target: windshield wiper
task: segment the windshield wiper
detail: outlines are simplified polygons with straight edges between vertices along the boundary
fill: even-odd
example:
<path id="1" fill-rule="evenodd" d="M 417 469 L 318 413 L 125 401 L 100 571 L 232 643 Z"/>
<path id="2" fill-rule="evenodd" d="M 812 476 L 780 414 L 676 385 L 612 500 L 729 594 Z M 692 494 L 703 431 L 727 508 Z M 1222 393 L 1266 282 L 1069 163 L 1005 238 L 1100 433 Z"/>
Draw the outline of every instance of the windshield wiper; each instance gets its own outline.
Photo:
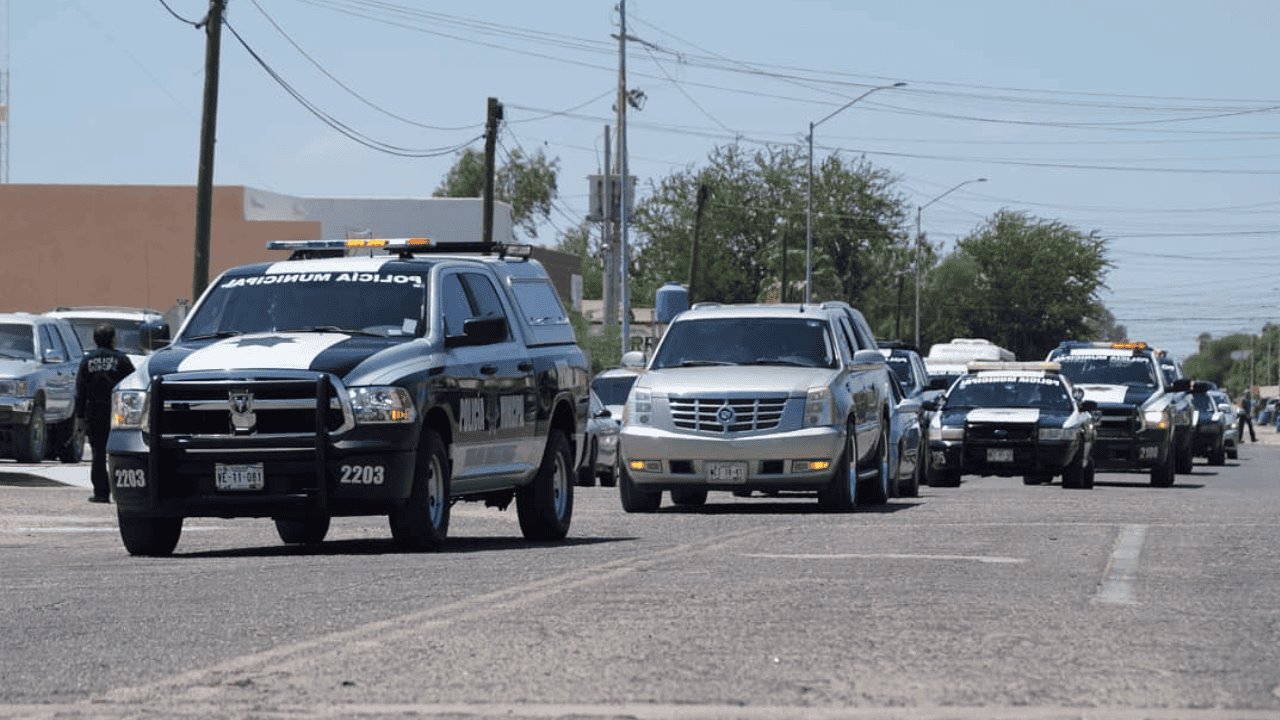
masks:
<path id="1" fill-rule="evenodd" d="M 777 358 L 760 358 L 745 364 L 754 365 L 774 365 L 813 368 L 818 366 L 811 363 L 805 363 L 797 361 L 788 360 Z"/>
<path id="2" fill-rule="evenodd" d="M 238 336 L 244 334 L 240 331 L 230 330 L 222 330 L 211 333 L 182 337 L 181 340 L 186 341 L 190 341 L 210 339 L 223 339 Z"/>
<path id="3" fill-rule="evenodd" d="M 677 367 L 721 366 L 731 366 L 736 364 L 734 363 L 725 361 L 707 360 L 684 360 Z"/>
<path id="4" fill-rule="evenodd" d="M 306 327 L 281 330 L 277 331 L 284 333 L 338 333 L 352 335 L 359 335 L 375 337 L 388 337 L 384 334 L 358 329 L 353 329 L 343 328 L 333 325 L 315 325 Z"/>

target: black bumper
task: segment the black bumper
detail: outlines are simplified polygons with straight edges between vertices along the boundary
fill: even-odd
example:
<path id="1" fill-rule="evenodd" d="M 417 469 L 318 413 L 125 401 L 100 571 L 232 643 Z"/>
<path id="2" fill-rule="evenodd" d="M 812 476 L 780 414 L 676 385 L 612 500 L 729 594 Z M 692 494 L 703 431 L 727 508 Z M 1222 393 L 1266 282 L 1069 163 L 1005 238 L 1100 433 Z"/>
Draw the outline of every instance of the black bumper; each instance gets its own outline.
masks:
<path id="1" fill-rule="evenodd" d="M 1099 434 L 1095 441 L 1093 453 L 1093 459 L 1097 469 L 1116 470 L 1143 470 L 1159 466 L 1165 462 L 1172 449 L 1169 431 L 1164 429 L 1149 429 L 1129 435 L 1120 436 Z"/>
<path id="2" fill-rule="evenodd" d="M 1077 454 L 1079 447 L 1079 439 L 1068 441 L 1038 441 L 1020 444 L 1003 444 L 931 440 L 929 444 L 931 469 L 958 471 L 962 474 L 1008 476 L 1035 474 L 1060 474 Z M 991 458 L 1008 455 L 1000 451 L 989 455 L 988 450 L 1013 452 L 1010 460 L 995 460 Z"/>

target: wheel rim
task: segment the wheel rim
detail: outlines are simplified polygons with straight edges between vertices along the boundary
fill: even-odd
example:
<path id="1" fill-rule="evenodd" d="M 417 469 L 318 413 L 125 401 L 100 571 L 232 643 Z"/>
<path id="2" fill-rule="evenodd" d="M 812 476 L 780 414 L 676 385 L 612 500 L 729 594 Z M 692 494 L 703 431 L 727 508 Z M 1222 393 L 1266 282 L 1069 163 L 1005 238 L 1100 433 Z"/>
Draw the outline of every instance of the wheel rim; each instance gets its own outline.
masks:
<path id="1" fill-rule="evenodd" d="M 854 428 L 850 427 L 848 431 L 849 437 L 846 442 L 846 455 L 848 459 L 847 466 L 847 476 L 848 492 L 853 504 L 856 504 L 858 485 L 858 480 L 856 446 L 853 437 Z"/>
<path id="2" fill-rule="evenodd" d="M 568 469 L 562 457 L 557 456 L 552 481 L 553 502 L 556 519 L 562 519 L 566 509 L 568 498 Z"/>
<path id="3" fill-rule="evenodd" d="M 39 456 L 43 456 L 45 448 L 46 429 L 43 419 L 43 413 L 37 413 L 32 416 L 30 432 L 30 438 L 32 450 Z"/>
<path id="4" fill-rule="evenodd" d="M 882 494 L 886 499 L 891 495 L 888 466 L 888 437 L 887 428 L 882 426 L 879 440 L 880 448 L 879 452 L 880 458 L 880 481 Z"/>
<path id="5" fill-rule="evenodd" d="M 444 509 L 446 500 L 443 496 L 443 468 L 438 457 L 433 457 L 430 466 L 430 476 L 427 481 L 427 494 L 428 512 L 431 523 L 434 528 L 439 528 L 442 522 Z"/>

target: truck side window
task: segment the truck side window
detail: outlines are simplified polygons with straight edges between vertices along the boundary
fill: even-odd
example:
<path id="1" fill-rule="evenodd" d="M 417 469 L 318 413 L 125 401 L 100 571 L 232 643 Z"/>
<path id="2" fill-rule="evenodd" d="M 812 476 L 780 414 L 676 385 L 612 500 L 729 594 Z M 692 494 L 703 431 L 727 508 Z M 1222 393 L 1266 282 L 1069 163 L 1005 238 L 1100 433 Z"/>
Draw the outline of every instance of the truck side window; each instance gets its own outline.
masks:
<path id="1" fill-rule="evenodd" d="M 847 320 L 841 317 L 837 323 L 841 341 L 846 352 L 846 362 L 851 362 L 857 349 L 857 344 L 852 340 Z"/>
<path id="2" fill-rule="evenodd" d="M 53 349 L 59 351 L 70 360 L 71 358 L 68 354 L 65 347 L 57 333 L 52 331 L 48 325 L 40 325 L 41 343 L 45 350 Z"/>
<path id="3" fill-rule="evenodd" d="M 462 335 L 465 321 L 475 316 L 468 296 L 460 278 L 457 274 L 451 274 L 444 277 L 441 287 L 442 312 L 446 337 Z"/>
<path id="4" fill-rule="evenodd" d="M 476 309 L 476 317 L 486 318 L 505 317 L 505 313 L 496 290 L 488 278 L 474 273 L 467 273 L 461 276 Z"/>

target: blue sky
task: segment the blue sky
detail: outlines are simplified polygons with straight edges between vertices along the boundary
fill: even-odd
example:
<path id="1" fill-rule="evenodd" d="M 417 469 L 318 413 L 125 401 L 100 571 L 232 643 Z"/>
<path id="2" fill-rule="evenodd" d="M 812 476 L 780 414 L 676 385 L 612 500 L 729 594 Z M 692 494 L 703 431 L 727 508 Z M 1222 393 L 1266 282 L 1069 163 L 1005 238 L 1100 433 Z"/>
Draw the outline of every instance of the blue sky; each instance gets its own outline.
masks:
<path id="1" fill-rule="evenodd" d="M 989 177 L 928 206 L 922 222 L 931 239 L 953 242 L 1000 208 L 1020 209 L 1104 234 L 1111 247 L 1108 304 L 1133 335 L 1187 355 L 1200 332 L 1254 331 L 1280 315 L 1280 88 L 1274 87 L 1280 2 L 1049 2 L 997 1 L 794 2 L 630 0 L 628 32 L 658 47 L 630 45 L 630 86 L 644 90 L 647 104 L 630 119 L 631 170 L 642 183 L 702 161 L 713 146 L 740 136 L 743 142 L 802 143 L 806 126 L 872 86 L 905 80 L 906 88 L 878 92 L 818 127 L 819 152 L 861 153 L 900 177 L 899 191 L 915 206 L 967 179 Z M 312 65 L 250 0 L 229 0 L 231 26 L 284 78 L 317 107 L 371 138 L 408 149 L 447 149 L 479 137 L 488 95 L 507 105 L 504 147 L 541 148 L 561 161 L 561 197 L 553 225 L 568 228 L 586 211 L 586 176 L 599 169 L 602 126 L 610 120 L 616 77 L 616 6 L 604 1 L 257 0 Z M 9 0 L 10 179 L 11 183 L 195 183 L 205 36 L 171 16 L 158 0 Z M 402 158 L 366 149 L 320 123 L 264 73 L 229 32 L 224 34 L 216 181 L 303 195 L 426 196 L 437 186 L 453 157 Z M 168 0 L 176 14 L 202 18 L 207 0 Z M 552 242 L 556 227 L 546 226 L 539 239 Z M 320 67 L 364 98 L 340 88 Z"/>

